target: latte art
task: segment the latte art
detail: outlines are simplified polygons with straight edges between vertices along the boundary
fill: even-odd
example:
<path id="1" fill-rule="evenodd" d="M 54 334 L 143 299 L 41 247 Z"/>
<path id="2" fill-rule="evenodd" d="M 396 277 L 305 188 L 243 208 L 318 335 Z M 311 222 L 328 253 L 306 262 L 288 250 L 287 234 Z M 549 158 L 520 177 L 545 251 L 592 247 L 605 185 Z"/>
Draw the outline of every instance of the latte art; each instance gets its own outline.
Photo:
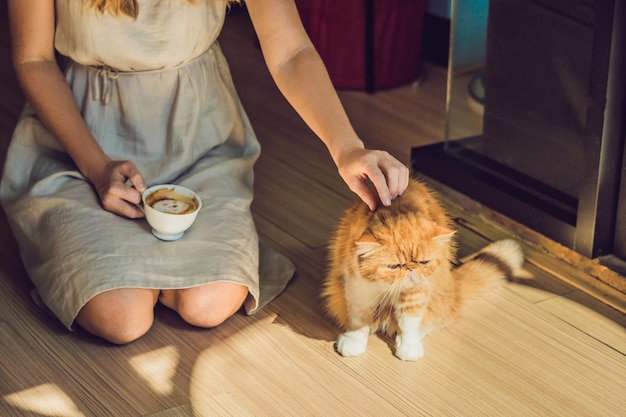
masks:
<path id="1" fill-rule="evenodd" d="M 170 199 L 163 199 L 152 204 L 152 207 L 157 210 L 162 212 L 174 214 L 184 214 L 195 210 L 195 204 L 187 202 Z"/>
<path id="2" fill-rule="evenodd" d="M 194 198 L 178 193 L 172 189 L 162 188 L 150 194 L 146 199 L 146 203 L 154 209 L 164 213 L 177 214 L 186 214 L 195 211 L 198 207 L 198 201 Z"/>

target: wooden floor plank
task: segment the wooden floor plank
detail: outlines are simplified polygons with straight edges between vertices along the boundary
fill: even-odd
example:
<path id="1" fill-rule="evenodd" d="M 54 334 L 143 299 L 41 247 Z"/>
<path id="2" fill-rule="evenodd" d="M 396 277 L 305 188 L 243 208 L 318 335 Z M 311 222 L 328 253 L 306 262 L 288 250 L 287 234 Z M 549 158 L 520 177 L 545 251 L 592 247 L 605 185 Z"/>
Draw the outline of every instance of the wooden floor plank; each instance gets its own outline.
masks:
<path id="1" fill-rule="evenodd" d="M 582 332 L 592 337 L 625 355 L 626 355 L 626 315 L 618 312 L 603 303 L 580 291 L 573 291 L 561 297 L 554 297 L 538 303 L 539 307 L 547 311 L 578 329 Z"/>
<path id="2" fill-rule="evenodd" d="M 229 392 L 236 392 L 243 403 L 257 406 L 256 415 L 365 415 L 374 408 L 385 415 L 397 415 L 397 411 L 393 405 L 365 387 L 353 382 L 350 374 L 343 372 L 334 352 L 327 341 L 318 342 L 301 335 L 294 335 L 291 329 L 275 322 L 273 317 L 267 316 L 222 342 L 235 354 L 226 356 L 219 354 L 223 347 L 216 347 L 217 351 L 206 349 L 196 362 L 197 384 L 203 387 L 203 395 L 219 395 Z M 347 398 L 360 398 L 358 402 L 346 401 Z"/>
<path id="3" fill-rule="evenodd" d="M 425 359 L 417 364 L 388 361 L 381 355 L 346 360 L 364 380 L 375 381 L 376 376 L 395 379 L 414 370 L 414 386 L 405 379 L 403 384 L 389 384 L 386 396 L 410 398 L 419 404 L 428 403 L 428 414 L 436 415 L 618 415 L 625 402 L 619 390 L 625 388 L 623 379 L 610 368 L 614 366 L 624 368 L 623 356 L 599 343 L 582 342 L 577 331 L 554 317 L 539 313 L 527 303 L 505 289 L 481 303 L 480 308 L 467 315 L 456 325 L 427 337 L 425 341 Z M 606 382 L 611 392 L 604 391 L 602 387 L 605 372 L 613 375 Z M 447 398 L 445 404 L 432 399 L 436 398 Z M 606 395 L 611 398 L 607 403 L 600 405 Z"/>
<path id="4" fill-rule="evenodd" d="M 322 185 L 317 181 L 301 171 L 292 168 L 268 156 L 256 164 L 256 171 L 258 179 L 255 183 L 255 199 L 253 203 L 253 210 L 260 212 L 271 212 L 274 218 L 279 219 L 280 227 L 299 238 L 310 247 L 318 247 L 326 245 L 330 234 L 349 200 L 344 196 Z"/>

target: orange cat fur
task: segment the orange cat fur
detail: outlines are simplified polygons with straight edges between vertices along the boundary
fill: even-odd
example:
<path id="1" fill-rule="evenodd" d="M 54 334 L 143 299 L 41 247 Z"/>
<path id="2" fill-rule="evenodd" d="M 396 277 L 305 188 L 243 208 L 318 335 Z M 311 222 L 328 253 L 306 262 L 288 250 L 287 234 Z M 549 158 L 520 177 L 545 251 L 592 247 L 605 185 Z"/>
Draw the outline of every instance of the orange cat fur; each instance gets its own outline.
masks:
<path id="1" fill-rule="evenodd" d="M 427 187 L 412 179 L 404 195 L 395 199 L 390 207 L 380 207 L 372 213 L 363 202 L 357 201 L 346 211 L 329 248 L 330 265 L 323 292 L 327 312 L 344 329 L 336 344 L 337 351 L 344 356 L 357 356 L 366 351 L 369 334 L 380 331 L 396 336 L 395 355 L 404 360 L 417 360 L 423 356 L 422 338 L 431 330 L 453 323 L 465 302 L 502 283 L 506 277 L 520 271 L 524 261 L 520 246 L 513 240 L 504 240 L 493 243 L 484 248 L 473 258 L 457 268 L 452 268 L 455 257 L 455 232 L 450 219 Z"/>

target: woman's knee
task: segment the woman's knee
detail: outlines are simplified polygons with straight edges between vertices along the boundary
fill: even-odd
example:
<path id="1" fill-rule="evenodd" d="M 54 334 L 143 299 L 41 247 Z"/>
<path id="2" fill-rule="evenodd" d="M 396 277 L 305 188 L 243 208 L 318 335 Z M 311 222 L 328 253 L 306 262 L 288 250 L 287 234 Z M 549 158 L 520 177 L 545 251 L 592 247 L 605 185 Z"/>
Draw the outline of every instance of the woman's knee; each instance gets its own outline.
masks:
<path id="1" fill-rule="evenodd" d="M 154 322 L 154 308 L 158 295 L 158 290 L 136 289 L 120 289 L 104 292 L 94 297 L 82 308 L 76 319 L 76 323 L 87 331 L 108 341 L 115 344 L 126 344 L 136 340 L 148 332 Z"/>
<path id="2" fill-rule="evenodd" d="M 218 282 L 181 290 L 175 290 L 175 309 L 184 320 L 190 324 L 200 327 L 207 328 L 215 327 L 221 324 L 239 310 L 243 303 L 248 293 L 248 288 L 242 285 L 226 282 Z"/>

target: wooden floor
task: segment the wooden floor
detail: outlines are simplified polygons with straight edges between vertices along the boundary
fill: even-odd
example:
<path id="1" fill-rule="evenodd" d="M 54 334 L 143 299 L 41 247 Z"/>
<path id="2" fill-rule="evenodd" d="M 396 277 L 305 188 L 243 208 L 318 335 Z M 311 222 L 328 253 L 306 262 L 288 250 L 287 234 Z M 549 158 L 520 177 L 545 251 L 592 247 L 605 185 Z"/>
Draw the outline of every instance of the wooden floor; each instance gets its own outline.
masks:
<path id="1" fill-rule="evenodd" d="M 155 325 L 145 337 L 125 347 L 110 346 L 80 331 L 69 333 L 53 318 L 36 309 L 29 297 L 30 285 L 22 267 L 14 240 L 2 213 L 0 224 L 0 416 L 9 416 L 323 416 L 579 416 L 617 417 L 626 415 L 626 316 L 564 283 L 549 256 L 529 250 L 528 269 L 536 275 L 533 280 L 509 284 L 486 297 L 458 324 L 427 337 L 425 358 L 417 362 L 402 362 L 394 357 L 388 341 L 372 336 L 368 352 L 358 358 L 343 358 L 333 351 L 337 331 L 321 311 L 318 295 L 326 264 L 324 247 L 340 213 L 352 198 L 324 149 L 278 94 L 267 75 L 245 13 L 231 13 L 221 39 L 245 106 L 263 144 L 263 154 L 256 168 L 256 198 L 253 208 L 261 237 L 295 261 L 299 271 L 285 292 L 264 310 L 251 317 L 238 314 L 211 331 L 193 328 L 166 309 L 157 306 Z M 427 65 L 428 77 L 419 88 L 409 86 L 369 95 L 359 92 L 340 93 L 356 128 L 370 147 L 383 147 L 408 164 L 410 147 L 435 142 L 443 137 L 445 70 Z M 8 66 L 6 26 L 3 21 L 0 74 L 0 156 L 3 160 L 10 134 L 23 101 Z M 496 239 L 511 234 L 500 226 L 467 215 L 462 206 L 447 204 L 459 227 L 461 257 Z"/>

